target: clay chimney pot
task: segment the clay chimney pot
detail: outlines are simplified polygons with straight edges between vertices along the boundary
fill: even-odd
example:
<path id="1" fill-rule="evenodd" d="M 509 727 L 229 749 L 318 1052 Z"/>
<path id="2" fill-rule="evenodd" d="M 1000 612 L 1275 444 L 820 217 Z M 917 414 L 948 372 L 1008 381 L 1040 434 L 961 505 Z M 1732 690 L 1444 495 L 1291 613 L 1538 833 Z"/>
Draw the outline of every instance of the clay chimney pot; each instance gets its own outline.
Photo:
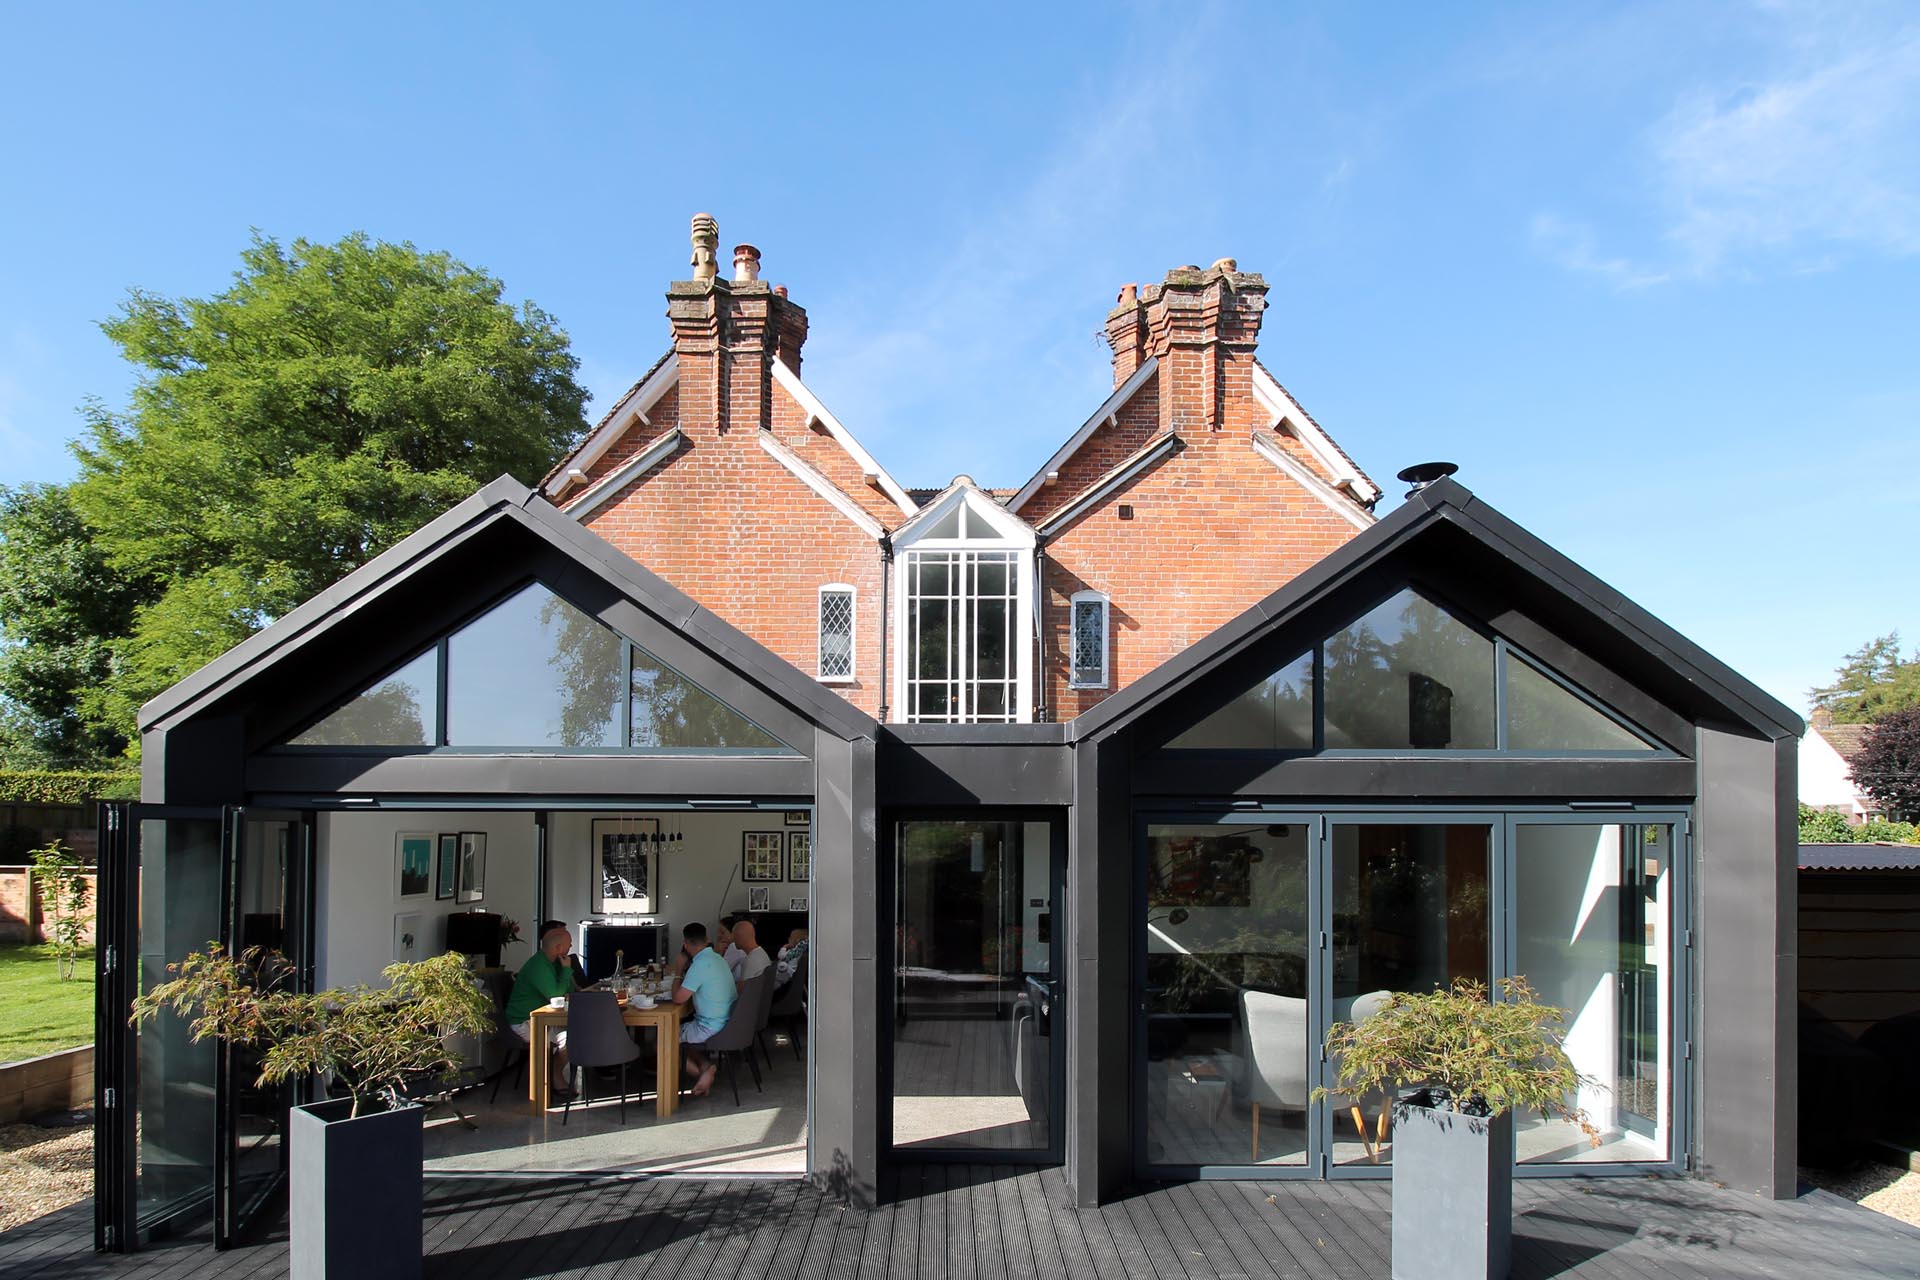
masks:
<path id="1" fill-rule="evenodd" d="M 747 243 L 734 247 L 734 281 L 739 282 L 758 281 L 761 255 L 758 248 Z"/>

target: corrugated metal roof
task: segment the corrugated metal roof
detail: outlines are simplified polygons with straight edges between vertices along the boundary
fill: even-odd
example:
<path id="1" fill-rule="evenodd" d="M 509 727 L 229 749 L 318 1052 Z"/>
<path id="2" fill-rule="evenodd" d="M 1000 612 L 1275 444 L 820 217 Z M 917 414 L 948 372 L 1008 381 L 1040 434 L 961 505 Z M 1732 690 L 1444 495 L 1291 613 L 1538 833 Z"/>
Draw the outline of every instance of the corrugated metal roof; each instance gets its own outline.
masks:
<path id="1" fill-rule="evenodd" d="M 1911 870 L 1920 871 L 1920 845 L 1884 843 L 1821 843 L 1799 845 L 1798 865 L 1801 870 L 1833 871 L 1838 870 L 1868 871 Z"/>

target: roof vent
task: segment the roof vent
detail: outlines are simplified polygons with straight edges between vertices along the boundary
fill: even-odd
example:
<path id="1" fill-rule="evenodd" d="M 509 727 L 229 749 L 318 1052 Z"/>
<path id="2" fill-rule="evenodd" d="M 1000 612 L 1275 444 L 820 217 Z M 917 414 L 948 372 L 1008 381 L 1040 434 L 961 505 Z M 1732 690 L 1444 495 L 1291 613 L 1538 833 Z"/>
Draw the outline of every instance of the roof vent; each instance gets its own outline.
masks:
<path id="1" fill-rule="evenodd" d="M 1452 462 L 1436 461 L 1417 464 L 1408 467 L 1397 473 L 1397 478 L 1410 484 L 1406 497 L 1411 497 L 1438 480 L 1458 472 L 1458 465 Z"/>

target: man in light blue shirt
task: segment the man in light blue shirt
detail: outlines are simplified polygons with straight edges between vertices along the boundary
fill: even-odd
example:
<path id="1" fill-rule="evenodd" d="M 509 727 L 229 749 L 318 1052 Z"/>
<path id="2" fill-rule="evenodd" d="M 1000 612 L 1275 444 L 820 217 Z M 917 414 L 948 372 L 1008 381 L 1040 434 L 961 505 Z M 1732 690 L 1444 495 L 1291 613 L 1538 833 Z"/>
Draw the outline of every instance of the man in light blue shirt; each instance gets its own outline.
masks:
<path id="1" fill-rule="evenodd" d="M 737 996 L 733 973 L 724 959 L 707 944 L 707 931 L 703 924 L 694 921 L 683 928 L 684 949 L 692 953 L 686 972 L 673 995 L 674 1002 L 685 1005 L 691 1002 L 692 1017 L 682 1019 L 681 1040 L 688 1048 L 682 1071 L 697 1078 L 691 1092 L 696 1096 L 705 1096 L 711 1087 L 718 1067 L 698 1046 L 725 1027 Z"/>

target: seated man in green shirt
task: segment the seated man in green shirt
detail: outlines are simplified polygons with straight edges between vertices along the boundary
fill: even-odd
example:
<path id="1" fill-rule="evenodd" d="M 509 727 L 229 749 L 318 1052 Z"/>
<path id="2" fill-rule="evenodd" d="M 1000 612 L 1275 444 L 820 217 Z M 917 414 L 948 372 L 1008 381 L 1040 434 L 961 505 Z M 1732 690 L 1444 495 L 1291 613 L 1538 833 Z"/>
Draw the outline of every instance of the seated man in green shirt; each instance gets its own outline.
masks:
<path id="1" fill-rule="evenodd" d="M 560 922 L 549 922 L 549 926 L 541 933 L 535 953 L 523 965 L 517 974 L 504 1011 L 504 1018 L 510 1030 L 524 1042 L 530 1041 L 530 1013 L 553 998 L 571 993 L 576 985 L 569 959 L 572 943 L 570 931 Z M 570 1091 L 566 1085 L 565 1031 L 554 1035 L 554 1053 L 548 1074 L 554 1095 L 564 1096 Z"/>

